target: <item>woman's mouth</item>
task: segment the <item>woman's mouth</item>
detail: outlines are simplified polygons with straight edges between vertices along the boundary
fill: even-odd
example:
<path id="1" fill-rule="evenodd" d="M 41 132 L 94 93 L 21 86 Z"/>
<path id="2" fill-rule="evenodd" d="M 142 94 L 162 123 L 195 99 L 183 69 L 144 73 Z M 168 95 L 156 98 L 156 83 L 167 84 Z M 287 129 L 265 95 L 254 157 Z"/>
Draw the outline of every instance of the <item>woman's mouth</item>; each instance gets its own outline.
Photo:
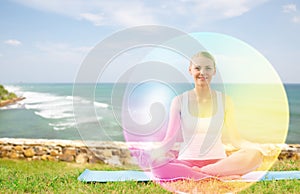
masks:
<path id="1" fill-rule="evenodd" d="M 208 78 L 204 77 L 198 77 L 198 79 L 202 80 L 200 81 L 204 81 Z"/>

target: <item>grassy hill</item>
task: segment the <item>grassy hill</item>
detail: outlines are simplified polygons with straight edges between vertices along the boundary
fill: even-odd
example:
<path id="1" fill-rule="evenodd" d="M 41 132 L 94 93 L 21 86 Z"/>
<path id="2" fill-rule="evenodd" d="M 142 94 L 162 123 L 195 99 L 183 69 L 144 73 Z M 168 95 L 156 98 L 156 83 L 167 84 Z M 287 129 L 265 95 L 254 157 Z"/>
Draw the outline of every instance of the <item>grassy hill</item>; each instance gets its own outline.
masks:
<path id="1" fill-rule="evenodd" d="M 15 93 L 10 92 L 5 89 L 3 85 L 0 85 L 0 101 L 9 100 L 10 100 L 18 97 L 17 96 Z"/>

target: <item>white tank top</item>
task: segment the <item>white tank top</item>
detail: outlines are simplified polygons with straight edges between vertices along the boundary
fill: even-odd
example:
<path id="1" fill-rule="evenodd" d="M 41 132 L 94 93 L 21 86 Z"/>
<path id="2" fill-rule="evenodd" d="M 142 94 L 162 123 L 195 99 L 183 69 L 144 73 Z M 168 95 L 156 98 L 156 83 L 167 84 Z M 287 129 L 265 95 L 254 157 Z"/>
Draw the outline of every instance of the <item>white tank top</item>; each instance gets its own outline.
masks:
<path id="1" fill-rule="evenodd" d="M 183 141 L 180 148 L 178 159 L 181 160 L 199 160 L 218 159 L 225 158 L 226 154 L 224 146 L 221 140 L 222 129 L 224 120 L 224 109 L 222 97 L 222 93 L 217 91 L 216 90 L 217 102 L 217 110 L 215 114 L 211 117 L 206 118 L 198 117 L 191 115 L 189 111 L 188 92 L 182 93 L 181 114 L 181 126 Z"/>

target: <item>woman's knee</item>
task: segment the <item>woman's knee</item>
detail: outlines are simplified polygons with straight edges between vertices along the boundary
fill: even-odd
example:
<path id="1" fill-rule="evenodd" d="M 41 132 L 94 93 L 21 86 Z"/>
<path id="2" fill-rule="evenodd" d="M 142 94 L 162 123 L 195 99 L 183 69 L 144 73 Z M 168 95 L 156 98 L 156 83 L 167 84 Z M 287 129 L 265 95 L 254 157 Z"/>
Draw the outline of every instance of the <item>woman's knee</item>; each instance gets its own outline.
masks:
<path id="1" fill-rule="evenodd" d="M 244 149 L 242 150 L 245 155 L 245 159 L 251 164 L 257 165 L 261 164 L 261 163 L 263 159 L 263 155 L 259 150 L 255 149 Z"/>

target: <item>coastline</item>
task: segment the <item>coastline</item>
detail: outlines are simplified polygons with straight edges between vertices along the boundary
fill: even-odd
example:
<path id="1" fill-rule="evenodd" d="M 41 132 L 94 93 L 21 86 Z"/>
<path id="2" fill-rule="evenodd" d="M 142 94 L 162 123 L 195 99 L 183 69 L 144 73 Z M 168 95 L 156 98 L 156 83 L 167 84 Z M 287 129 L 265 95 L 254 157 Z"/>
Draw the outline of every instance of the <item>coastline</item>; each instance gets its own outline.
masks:
<path id="1" fill-rule="evenodd" d="M 25 99 L 25 97 L 19 97 L 15 98 L 6 100 L 0 100 L 0 107 L 3 107 L 17 103 L 19 101 L 21 101 Z"/>
<path id="2" fill-rule="evenodd" d="M 13 92 L 19 96 L 23 96 L 27 99 L 1 108 L 3 116 L 0 120 L 1 126 L 1 137 L 22 138 L 47 138 L 51 139 L 55 138 L 68 139 L 80 139 L 75 120 L 70 118 L 73 113 L 72 103 L 74 99 L 72 95 L 73 84 L 69 83 L 17 83 L 4 86 L 10 91 Z M 278 126 L 272 121 L 278 121 L 284 117 L 268 116 L 271 121 L 259 120 L 253 120 L 248 117 L 243 117 L 241 123 L 252 122 L 250 125 L 255 127 L 257 122 L 258 129 L 255 129 L 258 135 L 253 137 L 259 139 L 262 143 L 265 137 L 268 138 L 274 136 L 281 138 L 285 137 L 285 143 L 299 143 L 300 136 L 299 123 L 299 102 L 300 84 L 288 84 L 285 85 L 290 105 L 289 108 L 290 121 L 286 125 Z M 100 97 L 95 99 L 95 107 L 105 126 L 105 130 L 112 139 L 118 140 L 122 139 L 122 132 L 117 136 L 114 135 L 121 129 L 113 116 L 111 110 L 123 110 L 111 105 L 111 99 L 106 97 L 113 90 L 114 83 L 105 83 L 95 91 L 95 95 Z M 88 116 L 82 115 L 88 122 L 82 127 L 86 127 L 93 131 L 97 131 L 97 126 L 94 127 L 93 123 L 89 120 Z M 276 132 L 272 133 L 271 127 L 276 128 Z M 79 101 L 85 103 L 85 99 L 79 99 Z M 257 107 L 253 106 L 253 112 Z M 178 85 L 179 89 L 182 84 Z M 261 126 L 263 130 L 259 130 Z M 288 135 L 286 131 L 288 128 Z M 245 133 L 247 137 L 248 132 Z"/>

